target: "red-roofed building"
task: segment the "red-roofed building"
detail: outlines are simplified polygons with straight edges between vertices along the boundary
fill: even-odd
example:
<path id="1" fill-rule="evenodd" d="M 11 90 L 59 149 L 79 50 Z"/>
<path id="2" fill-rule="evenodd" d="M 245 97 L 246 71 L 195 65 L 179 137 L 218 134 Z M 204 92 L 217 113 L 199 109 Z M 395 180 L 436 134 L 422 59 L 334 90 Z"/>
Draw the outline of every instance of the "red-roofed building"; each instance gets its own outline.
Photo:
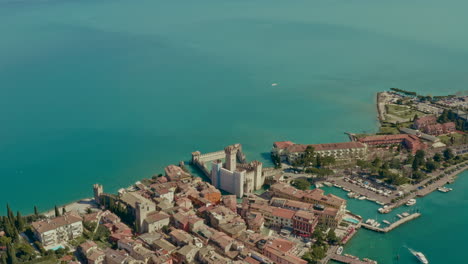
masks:
<path id="1" fill-rule="evenodd" d="M 455 132 L 456 128 L 456 126 L 454 122 L 450 122 L 442 124 L 437 123 L 437 120 L 435 116 L 427 116 L 416 119 L 414 123 L 413 127 L 427 134 L 436 136 L 450 133 Z"/>
<path id="2" fill-rule="evenodd" d="M 421 142 L 419 138 L 413 135 L 401 134 L 395 135 L 381 135 L 369 136 L 363 137 L 358 139 L 359 141 L 368 145 L 375 146 L 386 146 L 391 145 L 400 144 L 404 146 L 414 154 L 419 150 L 425 149 L 427 146 Z"/>
<path id="3" fill-rule="evenodd" d="M 275 263 L 284 264 L 307 264 L 308 262 L 290 253 L 286 253 L 275 247 L 274 247 L 267 245 L 264 249 L 264 255 L 270 259 Z"/>
<path id="4" fill-rule="evenodd" d="M 313 213 L 305 211 L 296 211 L 293 218 L 293 229 L 295 233 L 301 236 L 310 237 L 313 233 L 318 222 L 319 218 L 314 215 Z"/>

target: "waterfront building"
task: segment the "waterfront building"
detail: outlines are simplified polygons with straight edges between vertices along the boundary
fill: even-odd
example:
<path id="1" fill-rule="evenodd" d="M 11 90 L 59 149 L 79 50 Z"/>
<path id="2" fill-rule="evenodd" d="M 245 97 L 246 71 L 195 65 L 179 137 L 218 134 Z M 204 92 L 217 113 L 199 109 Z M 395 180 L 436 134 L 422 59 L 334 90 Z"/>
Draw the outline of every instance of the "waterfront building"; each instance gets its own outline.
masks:
<path id="1" fill-rule="evenodd" d="M 307 262 L 298 257 L 294 253 L 297 249 L 295 243 L 291 241 L 285 239 L 274 237 L 265 237 L 256 242 L 257 247 L 264 256 L 268 258 L 275 263 L 300 264 L 306 264 Z"/>
<path id="2" fill-rule="evenodd" d="M 322 223 L 330 227 L 336 227 L 342 220 L 346 212 L 346 207 L 347 203 L 346 200 L 332 194 L 325 195 L 323 190 L 319 189 L 301 191 L 285 183 L 276 183 L 269 188 L 274 197 L 270 202 L 272 206 L 298 211 L 298 210 L 309 211 L 319 216 L 320 223 Z"/>
<path id="3" fill-rule="evenodd" d="M 313 213 L 305 211 L 300 210 L 295 212 L 292 220 L 294 233 L 295 233 L 301 236 L 310 237 L 313 233 L 317 224 L 319 219 Z"/>
<path id="4" fill-rule="evenodd" d="M 335 208 L 327 206 L 323 207 L 316 207 L 319 209 L 315 209 L 313 204 L 311 204 L 304 202 L 292 200 L 281 198 L 272 198 L 270 202 L 271 206 L 283 208 L 288 209 L 295 211 L 299 210 L 312 212 L 319 217 L 319 223 L 332 228 L 336 228 L 343 218 L 345 210 L 339 210 Z"/>
<path id="5" fill-rule="evenodd" d="M 451 133 L 456 131 L 456 126 L 454 122 L 450 122 L 444 123 L 443 124 L 437 123 L 437 119 L 436 116 L 430 115 L 431 116 L 426 116 L 419 118 L 415 120 L 413 126 L 414 128 L 419 130 L 430 135 L 438 136 L 439 135 Z"/>
<path id="6" fill-rule="evenodd" d="M 184 182 L 188 180 L 192 177 L 189 173 L 185 172 L 181 167 L 174 165 L 170 165 L 164 168 L 166 178 L 170 181 L 180 181 Z"/>
<path id="7" fill-rule="evenodd" d="M 268 217 L 269 222 L 268 220 L 270 226 L 275 226 L 281 228 L 293 228 L 293 220 L 295 213 L 294 211 L 288 209 L 280 208 L 272 208 L 271 213 L 271 217 Z"/>
<path id="8" fill-rule="evenodd" d="M 45 248 L 51 248 L 60 244 L 74 239 L 81 236 L 83 232 L 82 218 L 78 215 L 73 212 L 69 212 L 61 216 L 51 219 L 46 219 L 34 222 L 31 224 L 35 235 L 38 240 L 42 243 Z"/>
<path id="9" fill-rule="evenodd" d="M 415 135 L 402 134 L 398 134 L 394 135 L 378 135 L 362 137 L 357 140 L 370 146 L 384 146 L 397 145 L 401 145 L 407 148 L 410 152 L 415 153 L 419 150 L 427 149 L 427 145 L 421 142 L 419 138 Z"/>
<path id="10" fill-rule="evenodd" d="M 283 161 L 290 163 L 301 157 L 305 154 L 305 150 L 310 146 L 314 148 L 315 153 L 323 157 L 329 156 L 334 158 L 337 160 L 345 160 L 364 159 L 367 155 L 367 146 L 359 142 L 328 143 L 326 144 L 296 144 L 290 141 L 284 141 L 280 142 L 274 142 L 272 151 L 272 155 L 278 156 Z"/>

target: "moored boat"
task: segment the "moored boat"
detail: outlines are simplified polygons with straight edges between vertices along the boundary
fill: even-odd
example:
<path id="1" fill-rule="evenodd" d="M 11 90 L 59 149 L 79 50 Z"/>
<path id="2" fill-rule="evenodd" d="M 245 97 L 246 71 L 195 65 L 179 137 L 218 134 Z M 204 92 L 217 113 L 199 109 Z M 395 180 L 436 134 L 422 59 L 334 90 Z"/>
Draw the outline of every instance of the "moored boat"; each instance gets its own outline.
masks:
<path id="1" fill-rule="evenodd" d="M 336 254 L 341 255 L 343 252 L 343 247 L 341 246 L 337 249 Z"/>
<path id="2" fill-rule="evenodd" d="M 411 199 L 407 201 L 406 205 L 408 206 L 412 206 L 416 204 L 416 200 L 415 199 Z"/>
<path id="3" fill-rule="evenodd" d="M 453 190 L 452 188 L 443 187 L 439 187 L 437 190 L 441 192 L 446 193 Z"/>

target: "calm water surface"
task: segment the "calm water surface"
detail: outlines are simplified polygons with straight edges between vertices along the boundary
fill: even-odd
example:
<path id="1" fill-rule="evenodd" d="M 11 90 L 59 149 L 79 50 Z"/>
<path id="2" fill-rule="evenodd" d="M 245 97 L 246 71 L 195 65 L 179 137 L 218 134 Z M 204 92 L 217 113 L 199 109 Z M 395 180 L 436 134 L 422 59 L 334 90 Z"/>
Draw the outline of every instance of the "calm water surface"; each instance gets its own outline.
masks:
<path id="1" fill-rule="evenodd" d="M 467 90 L 468 67 L 467 1 L 461 1 L 356 1 L 202 0 L 198 1 L 124 0 L 73 1 L 69 0 L 18 1 L 0 0 L 0 170 L 1 180 L 0 205 L 8 202 L 16 210 L 31 212 L 34 204 L 43 210 L 91 195 L 91 185 L 96 182 L 103 183 L 107 191 L 114 191 L 141 178 L 162 172 L 165 165 L 188 159 L 193 150 L 213 151 L 236 142 L 242 143 L 249 159 L 259 159 L 269 164 L 268 155 L 272 142 L 278 140 L 292 140 L 299 143 L 316 143 L 348 140 L 342 132 L 376 131 L 375 92 L 392 87 L 414 90 L 427 94 L 446 94 Z M 397 248 L 405 245 L 426 251 L 432 264 L 436 254 L 453 258 L 462 255 L 462 238 L 468 234 L 462 222 L 452 223 L 444 233 L 434 231 L 446 225 L 425 215 L 421 219 L 386 237 L 362 231 L 351 243 L 347 251 L 370 257 L 381 253 L 381 263 L 390 263 Z M 410 236 L 419 238 L 433 248 L 408 241 Z M 454 213 L 447 221 L 463 218 Z M 420 229 L 423 234 L 417 231 L 418 223 L 425 223 Z M 456 196 L 455 191 L 443 197 Z"/>

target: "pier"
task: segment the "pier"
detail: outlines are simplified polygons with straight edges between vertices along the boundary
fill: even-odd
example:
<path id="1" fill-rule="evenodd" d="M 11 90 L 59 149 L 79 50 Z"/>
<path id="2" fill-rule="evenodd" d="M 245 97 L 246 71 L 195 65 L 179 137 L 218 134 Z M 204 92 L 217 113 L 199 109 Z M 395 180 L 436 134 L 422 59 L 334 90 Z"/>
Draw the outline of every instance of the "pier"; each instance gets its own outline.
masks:
<path id="1" fill-rule="evenodd" d="M 365 259 L 362 260 L 357 257 L 349 255 L 344 255 L 332 254 L 331 256 L 330 254 L 330 259 L 341 263 L 354 264 L 377 264 L 377 261 L 376 261 Z"/>
<path id="2" fill-rule="evenodd" d="M 365 223 L 362 223 L 361 226 L 367 229 L 378 232 L 385 233 L 389 232 L 401 225 L 405 223 L 415 219 L 422 215 L 420 214 L 422 213 L 414 213 L 410 215 L 399 220 L 384 228 L 376 227 L 373 226 Z"/>

